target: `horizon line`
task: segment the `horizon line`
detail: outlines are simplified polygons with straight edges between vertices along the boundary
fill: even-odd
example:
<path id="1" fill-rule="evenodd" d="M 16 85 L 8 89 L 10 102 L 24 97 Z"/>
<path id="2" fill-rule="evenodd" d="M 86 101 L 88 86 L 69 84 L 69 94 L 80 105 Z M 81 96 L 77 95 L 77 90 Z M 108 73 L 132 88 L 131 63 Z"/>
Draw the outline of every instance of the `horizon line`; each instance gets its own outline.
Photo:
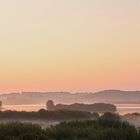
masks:
<path id="1" fill-rule="evenodd" d="M 80 93 L 88 93 L 86 94 L 92 93 L 96 93 L 106 91 L 115 91 L 130 92 L 140 92 L 140 90 L 131 90 L 117 89 L 105 89 L 103 90 L 89 91 L 60 91 L 62 90 L 58 91 L 18 91 L 4 92 L 5 93 L 0 92 L 0 95 L 5 94 L 14 94 L 18 93 L 16 94 L 30 93 L 69 93 L 73 94 Z"/>

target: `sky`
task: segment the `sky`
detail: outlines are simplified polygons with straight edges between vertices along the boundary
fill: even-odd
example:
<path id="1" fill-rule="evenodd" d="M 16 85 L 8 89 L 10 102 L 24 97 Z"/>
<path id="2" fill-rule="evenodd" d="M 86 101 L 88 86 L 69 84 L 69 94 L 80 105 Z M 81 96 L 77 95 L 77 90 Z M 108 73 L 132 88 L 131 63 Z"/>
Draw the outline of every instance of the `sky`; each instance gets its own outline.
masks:
<path id="1" fill-rule="evenodd" d="M 79 92 L 83 91 L 92 92 L 99 90 L 108 89 L 136 90 L 140 90 L 140 54 L 139 56 L 140 48 L 140 0 L 0 0 L 0 93 L 28 91 L 64 91 Z"/>

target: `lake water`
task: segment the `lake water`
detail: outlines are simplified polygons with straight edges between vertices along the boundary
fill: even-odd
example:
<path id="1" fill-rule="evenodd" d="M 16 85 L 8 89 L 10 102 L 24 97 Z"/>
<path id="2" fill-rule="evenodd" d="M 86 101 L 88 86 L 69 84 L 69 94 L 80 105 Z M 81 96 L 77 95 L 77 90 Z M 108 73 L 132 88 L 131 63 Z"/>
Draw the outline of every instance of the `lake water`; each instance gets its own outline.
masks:
<path id="1" fill-rule="evenodd" d="M 46 106 L 44 105 L 3 105 L 3 109 L 4 108 L 3 110 L 10 110 L 23 111 L 38 111 L 40 109 L 46 109 Z M 124 114 L 137 112 L 140 113 L 140 104 L 116 104 L 117 109 L 119 114 L 124 115 Z"/>
<path id="2" fill-rule="evenodd" d="M 129 113 L 136 113 L 134 112 L 140 113 L 140 104 L 116 104 L 117 109 L 119 114 L 123 115 Z"/>
<path id="3" fill-rule="evenodd" d="M 46 106 L 44 105 L 3 105 L 3 110 L 9 110 L 22 111 L 27 111 L 28 112 L 33 111 L 37 111 L 41 109 L 46 109 Z"/>

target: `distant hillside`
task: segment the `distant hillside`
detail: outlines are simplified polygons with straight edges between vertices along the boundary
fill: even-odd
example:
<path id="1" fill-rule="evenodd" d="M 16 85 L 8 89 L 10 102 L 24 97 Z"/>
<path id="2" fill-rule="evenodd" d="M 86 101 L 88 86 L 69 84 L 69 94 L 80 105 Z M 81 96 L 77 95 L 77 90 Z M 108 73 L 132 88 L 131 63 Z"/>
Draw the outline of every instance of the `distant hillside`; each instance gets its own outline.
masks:
<path id="1" fill-rule="evenodd" d="M 55 104 L 63 103 L 64 104 L 83 103 L 89 104 L 101 102 L 108 103 L 116 104 L 119 103 L 140 103 L 140 91 L 130 91 L 112 90 L 105 90 L 103 91 L 102 91 L 94 93 L 73 93 L 73 94 L 69 92 L 30 92 L 15 93 L 5 94 L 1 94 L 0 96 L 0 100 L 4 101 L 3 102 L 3 104 L 15 105 L 22 104 L 45 104 L 47 100 L 53 100 Z"/>

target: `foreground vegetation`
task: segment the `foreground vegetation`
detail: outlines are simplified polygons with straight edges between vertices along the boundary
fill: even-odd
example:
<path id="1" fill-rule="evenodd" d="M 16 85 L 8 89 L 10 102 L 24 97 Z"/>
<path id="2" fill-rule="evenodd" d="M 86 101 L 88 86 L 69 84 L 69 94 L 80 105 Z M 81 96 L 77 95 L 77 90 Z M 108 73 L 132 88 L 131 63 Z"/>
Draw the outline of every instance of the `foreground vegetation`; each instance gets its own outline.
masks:
<path id="1" fill-rule="evenodd" d="M 29 124 L 14 123 L 8 124 L 0 124 L 0 140 L 140 140 L 140 133 L 139 129 L 137 129 L 132 125 L 131 125 L 126 122 L 122 122 L 117 115 L 106 113 L 106 114 L 100 117 L 99 119 L 95 120 L 80 121 L 68 122 L 63 122 L 55 126 L 51 126 L 50 128 L 44 129 L 37 125 Z"/>

